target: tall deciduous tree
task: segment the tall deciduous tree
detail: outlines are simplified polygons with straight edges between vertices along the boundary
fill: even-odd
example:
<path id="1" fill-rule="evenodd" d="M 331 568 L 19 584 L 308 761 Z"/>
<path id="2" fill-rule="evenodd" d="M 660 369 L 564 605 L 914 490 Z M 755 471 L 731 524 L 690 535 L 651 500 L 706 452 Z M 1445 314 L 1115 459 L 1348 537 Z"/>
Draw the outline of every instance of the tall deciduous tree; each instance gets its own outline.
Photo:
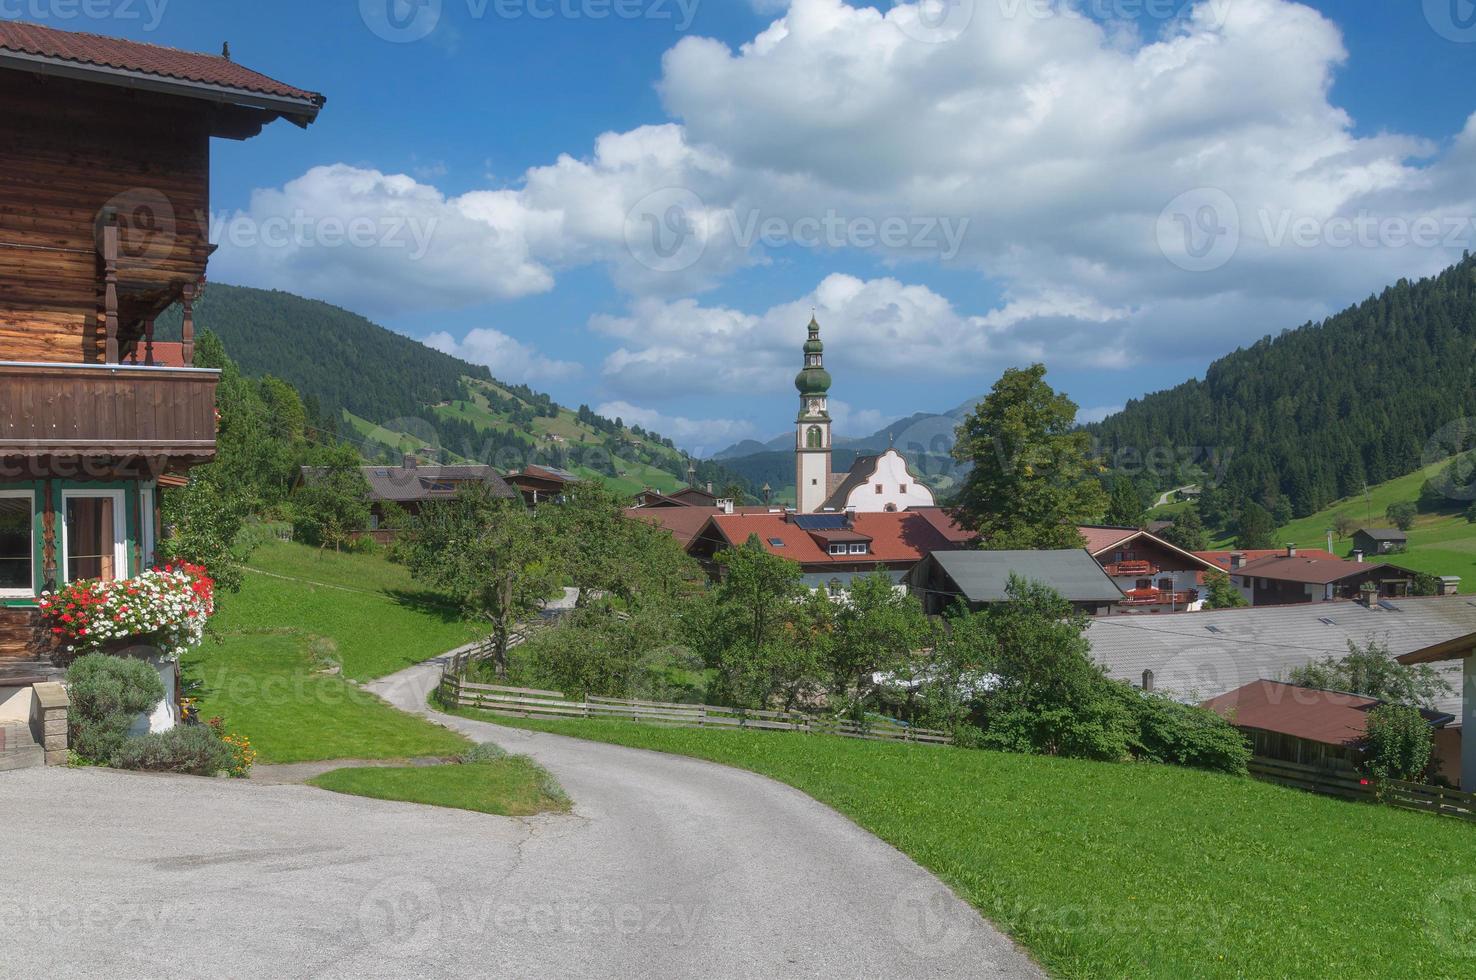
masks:
<path id="1" fill-rule="evenodd" d="M 348 446 L 337 446 L 323 451 L 309 478 L 293 497 L 294 529 L 306 542 L 340 551 L 353 534 L 367 527 L 370 514 L 368 486 L 360 468 L 361 458 Z"/>
<path id="2" fill-rule="evenodd" d="M 507 675 L 509 639 L 521 621 L 537 612 L 543 602 L 557 592 L 561 565 L 550 547 L 556 536 L 547 509 L 530 512 L 519 502 L 494 496 L 484 485 L 476 484 L 462 488 L 452 500 L 431 502 L 413 522 L 409 533 L 408 562 L 414 576 L 453 594 L 467 615 L 490 623 L 493 660 L 499 678 Z"/>
<path id="3" fill-rule="evenodd" d="M 1027 369 L 1009 369 L 959 429 L 954 458 L 973 467 L 957 498 L 956 509 L 962 524 L 980 532 L 983 547 L 991 549 L 1069 548 L 1083 545 L 1076 525 L 1100 521 L 1109 504 L 1099 478 L 1101 466 L 1092 456 L 1089 435 L 1075 427 L 1076 404 L 1044 382 L 1045 366 L 1037 364 Z"/>
<path id="4" fill-rule="evenodd" d="M 899 592 L 885 574 L 878 573 L 853 580 L 836 612 L 834 641 L 831 646 L 829 662 L 832 692 L 839 699 L 853 699 L 856 704 L 865 704 L 876 687 L 873 678 L 874 673 L 893 674 L 907 664 L 911 653 L 923 644 L 929 633 L 928 623 L 918 600 L 909 593 Z"/>

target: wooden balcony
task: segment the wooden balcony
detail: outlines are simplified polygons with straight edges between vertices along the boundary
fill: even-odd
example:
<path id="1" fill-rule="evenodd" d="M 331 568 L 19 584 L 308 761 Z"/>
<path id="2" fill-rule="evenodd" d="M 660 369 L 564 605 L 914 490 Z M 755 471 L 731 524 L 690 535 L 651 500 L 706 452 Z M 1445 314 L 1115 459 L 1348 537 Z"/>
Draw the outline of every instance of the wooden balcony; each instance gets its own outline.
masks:
<path id="1" fill-rule="evenodd" d="M 1126 560 L 1104 565 L 1104 569 L 1110 577 L 1149 577 L 1156 576 L 1160 570 L 1158 566 L 1146 560 Z"/>
<path id="2" fill-rule="evenodd" d="M 1185 607 L 1199 600 L 1198 590 L 1187 590 L 1172 592 L 1155 588 L 1128 590 L 1124 605 L 1131 606 L 1171 605 L 1178 607 Z"/>
<path id="3" fill-rule="evenodd" d="M 25 363 L 0 361 L 0 458 L 107 458 L 116 460 L 165 458 L 184 467 L 213 459 L 216 445 L 215 396 L 219 373 L 213 370 L 116 364 Z"/>

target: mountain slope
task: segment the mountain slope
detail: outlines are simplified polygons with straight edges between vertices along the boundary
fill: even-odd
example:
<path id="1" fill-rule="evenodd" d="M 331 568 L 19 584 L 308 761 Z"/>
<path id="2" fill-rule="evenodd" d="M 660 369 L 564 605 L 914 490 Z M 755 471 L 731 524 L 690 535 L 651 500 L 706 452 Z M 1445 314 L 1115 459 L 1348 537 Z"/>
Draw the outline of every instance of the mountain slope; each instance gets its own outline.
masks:
<path id="1" fill-rule="evenodd" d="M 632 492 L 648 485 L 667 492 L 686 483 L 687 458 L 668 438 L 597 416 L 584 405 L 577 412 L 556 404 L 548 395 L 496 380 L 487 368 L 452 357 L 336 306 L 287 293 L 212 283 L 194 309 L 197 326 L 215 333 L 244 374 L 255 377 L 270 375 L 291 383 L 303 396 L 314 416 L 340 419 L 340 435 L 357 443 L 368 458 L 389 458 L 427 445 L 441 448 L 447 459 L 478 460 L 508 471 L 531 462 L 564 467 Z M 732 473 L 713 463 L 699 462 L 698 481 L 724 485 L 735 480 Z M 178 338 L 180 318 L 177 308 L 159 320 L 158 335 L 163 339 Z"/>
<path id="2" fill-rule="evenodd" d="M 1130 402 L 1123 411 L 1089 428 L 1109 456 L 1127 448 L 1140 455 L 1161 447 L 1180 460 L 1190 453 L 1217 452 L 1228 459 L 1220 484 L 1231 503 L 1250 500 L 1298 517 L 1313 514 L 1332 502 L 1407 473 L 1457 447 L 1441 445 L 1441 434 L 1476 414 L 1476 258 L 1470 256 L 1438 276 L 1415 282 L 1402 280 L 1379 295 L 1317 324 L 1308 324 L 1227 355 L 1211 365 L 1204 377 Z M 1201 475 L 1183 467 L 1163 467 L 1148 477 L 1160 489 L 1195 480 Z"/>

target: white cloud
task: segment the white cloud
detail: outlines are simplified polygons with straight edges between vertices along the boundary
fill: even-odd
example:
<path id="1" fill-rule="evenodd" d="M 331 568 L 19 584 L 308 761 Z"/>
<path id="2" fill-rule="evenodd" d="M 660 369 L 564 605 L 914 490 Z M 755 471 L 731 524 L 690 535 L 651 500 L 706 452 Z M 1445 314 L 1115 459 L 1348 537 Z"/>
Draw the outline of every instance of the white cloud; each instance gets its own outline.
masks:
<path id="1" fill-rule="evenodd" d="M 626 315 L 594 317 L 593 327 L 622 342 L 603 367 L 621 396 L 642 398 L 715 388 L 738 392 L 781 388 L 810 301 L 822 306 L 840 364 L 867 361 L 914 381 L 934 373 L 994 375 L 1006 358 L 1121 369 L 1145 360 L 1204 356 L 1323 314 L 1399 277 L 1430 274 L 1476 243 L 1476 115 L 1448 145 L 1390 132 L 1358 137 L 1349 114 L 1329 98 L 1348 56 L 1338 27 L 1315 9 L 1285 0 L 1205 0 L 1143 37 L 1131 23 L 1105 24 L 1066 5 L 962 0 L 948 6 L 948 37 L 930 44 L 916 3 L 879 9 L 832 0 L 755 0 L 758 9 L 784 14 L 736 50 L 709 38 L 685 36 L 663 57 L 660 93 L 672 121 L 600 136 L 586 155 L 567 154 L 500 187 L 451 197 L 413 179 L 338 165 L 253 197 L 247 217 L 397 215 L 436 228 L 419 260 L 389 248 L 221 249 L 227 276 L 324 296 L 357 308 L 436 309 L 546 292 L 562 269 L 599 263 L 632 298 Z M 805 240 L 815 230 L 813 251 L 864 250 L 898 267 L 889 277 L 826 277 L 811 297 L 759 311 L 701 305 L 691 297 L 743 267 L 769 262 L 780 243 Z M 999 308 L 962 311 L 930 288 L 907 284 L 906 263 L 950 266 L 994 283 L 1003 297 Z M 1422 218 L 1445 231 L 1421 246 L 1401 242 L 1398 225 Z M 1338 221 L 1382 220 L 1371 241 L 1338 242 Z M 1203 262 L 1186 251 L 1222 227 L 1223 261 Z M 882 242 L 875 231 L 889 219 L 903 220 L 908 235 Z"/>
<path id="2" fill-rule="evenodd" d="M 636 424 L 670 439 L 696 456 L 706 456 L 740 440 L 752 437 L 755 431 L 753 424 L 745 420 L 721 419 L 694 419 L 678 415 L 669 415 L 621 400 L 604 403 L 595 408 L 597 414 L 611 419 L 620 418 L 627 424 Z"/>
<path id="3" fill-rule="evenodd" d="M 591 328 L 624 342 L 603 362 L 603 375 L 613 389 L 637 397 L 673 396 L 709 392 L 783 392 L 801 365 L 800 349 L 812 311 L 822 326 L 826 366 L 837 379 L 835 394 L 866 392 L 879 382 L 988 375 L 1001 365 L 1049 357 L 1056 366 L 1115 367 L 1126 355 L 1116 344 L 1102 344 L 1099 332 L 1123 315 L 1068 296 L 1032 304 L 1029 317 L 1014 314 L 1011 307 L 981 316 L 962 313 L 932 289 L 887 278 L 867 280 L 833 273 L 806 295 L 757 313 L 702 305 L 695 300 L 640 300 L 623 316 L 595 316 Z M 884 422 L 861 432 L 872 416 L 856 415 L 855 434 L 868 434 Z"/>
<path id="4" fill-rule="evenodd" d="M 827 402 L 833 422 L 833 428 L 836 434 L 860 438 L 871 435 L 900 417 L 896 413 L 888 414 L 876 409 L 865 409 L 857 408 L 845 400 L 832 398 Z"/>
<path id="5" fill-rule="evenodd" d="M 582 374 L 582 366 L 578 363 L 548 358 L 529 346 L 502 332 L 487 327 L 470 330 L 459 342 L 448 332 L 436 332 L 422 341 L 429 347 L 473 363 L 487 365 L 495 378 L 515 383 L 524 383 L 566 380 Z"/>

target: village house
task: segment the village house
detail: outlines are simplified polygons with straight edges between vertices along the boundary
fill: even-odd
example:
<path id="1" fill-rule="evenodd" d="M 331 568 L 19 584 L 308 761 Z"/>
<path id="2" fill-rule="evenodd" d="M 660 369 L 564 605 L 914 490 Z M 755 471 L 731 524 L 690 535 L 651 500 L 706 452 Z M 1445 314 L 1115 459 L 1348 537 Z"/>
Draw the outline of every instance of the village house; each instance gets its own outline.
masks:
<path id="1" fill-rule="evenodd" d="M 0 713 L 9 745 L 22 722 L 55 701 L 53 652 L 39 628 L 38 596 L 67 582 L 128 579 L 153 565 L 160 529 L 158 489 L 216 455 L 215 372 L 193 367 L 194 311 L 212 249 L 208 236 L 211 138 L 248 139 L 279 118 L 306 128 L 324 106 L 324 97 L 268 78 L 228 59 L 14 22 L 0 22 L 0 244 L 0 511 Z M 177 304 L 184 313 L 179 356 L 163 358 L 154 338 L 155 318 Z M 169 692 L 175 691 L 175 663 L 152 656 Z M 173 693 L 155 716 L 170 725 L 176 717 Z M 48 741 L 47 761 L 58 761 Z"/>
<path id="2" fill-rule="evenodd" d="M 1011 576 L 1049 586 L 1080 611 L 1098 617 L 1116 612 L 1127 598 L 1092 555 L 1082 549 L 1034 551 L 939 551 L 929 554 L 906 574 L 903 582 L 922 603 L 926 612 L 937 616 L 960 604 L 973 611 L 1005 601 Z"/>
<path id="3" fill-rule="evenodd" d="M 856 578 L 882 572 L 901 589 L 904 575 L 930 553 L 958 548 L 927 516 L 917 512 L 891 513 L 802 514 L 777 508 L 761 513 L 722 513 L 711 516 L 686 548 L 715 577 L 721 569 L 713 560 L 719 551 L 741 547 L 754 536 L 768 553 L 799 563 L 806 587 L 838 593 Z"/>
<path id="4" fill-rule="evenodd" d="M 1142 528 L 1093 525 L 1078 528 L 1086 544 L 1086 549 L 1124 593 L 1123 611 L 1152 613 L 1193 611 L 1203 608 L 1205 593 L 1201 588 L 1204 572 L 1214 570 L 1214 566 L 1203 558 L 1180 548 Z"/>
<path id="5" fill-rule="evenodd" d="M 504 476 L 504 481 L 520 493 L 528 507 L 537 507 L 540 503 L 562 500 L 569 486 L 580 481 L 580 477 L 566 470 L 548 466 L 529 464 Z"/>
<path id="6" fill-rule="evenodd" d="M 1476 603 L 1463 596 L 1404 597 L 1367 604 L 1351 601 L 1213 610 L 1146 617 L 1116 616 L 1091 619 L 1086 632 L 1092 656 L 1109 677 L 1189 703 L 1201 703 L 1261 680 L 1289 680 L 1289 671 L 1316 661 L 1346 657 L 1350 641 L 1363 649 L 1374 643 L 1387 647 L 1391 657 L 1398 658 L 1476 634 Z M 1455 693 L 1437 698 L 1431 706 L 1438 714 L 1462 717 L 1462 668 L 1459 662 L 1441 662 L 1438 668 Z M 1455 726 L 1448 725 L 1443 739 L 1455 740 Z M 1467 698 L 1467 721 L 1476 698 Z M 1447 747 L 1447 759 L 1455 757 Z"/>
<path id="7" fill-rule="evenodd" d="M 1356 771 L 1365 759 L 1364 744 L 1369 713 L 1386 702 L 1357 694 L 1302 687 L 1279 681 L 1261 679 L 1206 701 L 1202 706 L 1219 714 L 1248 736 L 1255 756 L 1325 769 Z M 1452 714 L 1423 708 L 1421 712 L 1433 730 L 1435 771 L 1452 782 L 1460 780 L 1460 730 L 1448 728 L 1456 719 Z"/>
<path id="8" fill-rule="evenodd" d="M 1253 606 L 1324 602 L 1362 597 L 1365 592 L 1384 597 L 1408 595 L 1413 587 L 1413 574 L 1392 565 L 1316 557 L 1301 552 L 1294 546 L 1289 546 L 1280 552 L 1232 567 L 1230 579 Z"/>
<path id="9" fill-rule="evenodd" d="M 1457 693 L 1453 701 L 1460 718 L 1459 785 L 1464 792 L 1476 792 L 1476 630 L 1450 639 L 1441 641 L 1398 656 L 1399 662 L 1408 666 L 1423 665 L 1438 665 L 1445 670 Z M 1446 759 L 1451 756 L 1447 748 Z"/>
<path id="10" fill-rule="evenodd" d="M 662 493 L 648 487 L 636 495 L 634 506 L 645 508 L 712 508 L 718 506 L 720 502 L 709 486 L 706 490 L 693 486 L 688 486 L 667 494 Z"/>
<path id="11" fill-rule="evenodd" d="M 489 466 L 476 464 L 458 465 L 422 463 L 415 454 L 405 454 L 400 467 L 380 464 L 360 466 L 366 484 L 370 509 L 368 534 L 380 543 L 389 543 L 398 531 L 388 526 L 399 513 L 411 518 L 420 514 L 425 504 L 432 501 L 450 499 L 465 486 L 483 484 L 494 496 L 516 500 L 520 496 Z M 311 483 L 323 473 L 320 468 L 302 467 L 297 480 L 298 487 Z"/>

